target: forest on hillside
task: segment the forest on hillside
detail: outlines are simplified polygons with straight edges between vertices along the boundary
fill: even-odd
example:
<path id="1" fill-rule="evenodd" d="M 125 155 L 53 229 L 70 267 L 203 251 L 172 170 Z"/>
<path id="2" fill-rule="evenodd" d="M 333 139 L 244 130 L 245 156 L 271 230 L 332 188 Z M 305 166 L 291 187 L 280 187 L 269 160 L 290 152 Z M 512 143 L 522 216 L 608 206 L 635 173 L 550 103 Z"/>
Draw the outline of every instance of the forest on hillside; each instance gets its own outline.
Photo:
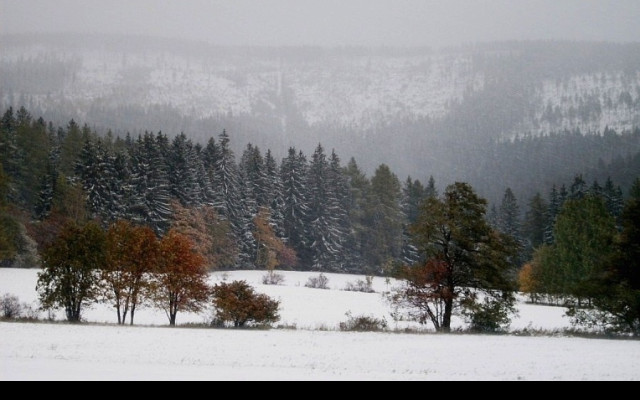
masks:
<path id="1" fill-rule="evenodd" d="M 409 177 L 400 179 L 388 165 L 381 164 L 370 177 L 361 170 L 355 157 L 344 163 L 336 150 L 325 149 L 320 143 L 310 156 L 294 148 L 288 149 L 287 156 L 277 161 L 270 149 L 264 150 L 249 143 L 237 158 L 231 148 L 232 136 L 225 131 L 211 137 L 204 146 L 194 142 L 184 133 L 171 138 L 161 132 L 130 136 L 99 135 L 86 124 L 82 126 L 72 119 L 64 128 L 32 116 L 24 107 L 16 111 L 10 108 L 3 114 L 0 135 L 3 175 L 4 219 L 12 222 L 3 225 L 3 266 L 37 266 L 38 246 L 44 246 L 63 220 L 98 220 L 105 227 L 121 219 L 151 227 L 159 237 L 177 225 L 187 225 L 214 239 L 207 242 L 213 260 L 210 268 L 265 268 L 269 264 L 291 269 L 382 274 L 394 265 L 415 263 L 420 257 L 409 235 L 410 226 L 415 223 L 425 200 L 436 197 L 449 182 L 438 183 L 432 178 L 425 182 Z M 486 211 L 489 223 L 512 236 L 521 244 L 521 254 L 514 266 L 519 267 L 539 244 L 547 243 L 557 213 L 565 200 L 587 191 L 594 191 L 605 196 L 610 213 L 618 218 L 625 196 L 640 172 L 640 154 L 606 163 L 601 158 L 597 168 L 580 170 L 578 163 L 570 180 L 553 182 L 551 166 L 541 161 L 553 155 L 587 154 L 602 155 L 602 149 L 629 148 L 634 144 L 640 145 L 640 132 L 621 134 L 609 131 L 602 135 L 558 134 L 545 137 L 529 137 L 510 142 L 496 143 L 492 157 L 485 156 L 486 162 L 502 168 L 502 177 L 492 182 L 498 201 L 492 202 Z M 517 196 L 528 188 L 505 186 L 511 177 L 526 174 L 550 175 L 546 186 L 531 188 L 525 202 Z M 195 221 L 205 221 L 202 226 L 193 228 Z M 429 173 L 417 170 L 416 175 Z M 265 243 L 272 247 L 265 252 Z"/>

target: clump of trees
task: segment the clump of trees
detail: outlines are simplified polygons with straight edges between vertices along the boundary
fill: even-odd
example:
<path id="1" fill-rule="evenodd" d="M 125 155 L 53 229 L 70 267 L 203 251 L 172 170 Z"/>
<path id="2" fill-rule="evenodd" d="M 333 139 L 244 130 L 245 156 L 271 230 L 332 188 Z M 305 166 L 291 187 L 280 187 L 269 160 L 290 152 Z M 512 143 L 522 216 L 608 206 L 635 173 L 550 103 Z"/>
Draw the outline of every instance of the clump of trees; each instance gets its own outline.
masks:
<path id="1" fill-rule="evenodd" d="M 45 250 L 43 259 L 44 269 L 39 275 L 37 288 L 42 308 L 46 310 L 64 308 L 68 322 L 80 322 L 85 308 L 97 302 L 111 303 L 116 310 L 118 324 L 125 324 L 128 315 L 133 326 L 136 309 L 142 304 L 146 303 L 165 311 L 171 326 L 176 326 L 178 312 L 198 312 L 204 310 L 212 297 L 221 319 L 232 318 L 235 327 L 242 327 L 249 323 L 265 324 L 276 322 L 279 303 L 264 295 L 258 294 L 247 284 L 232 284 L 227 292 L 224 286 L 209 287 L 205 258 L 199 253 L 189 237 L 174 229 L 159 239 L 149 227 L 136 226 L 124 221 L 118 221 L 105 232 L 96 222 L 90 222 L 84 225 L 69 224 Z M 231 296 L 235 296 L 238 301 L 233 302 Z"/>
<path id="2" fill-rule="evenodd" d="M 569 198 L 561 205 L 553 226 L 552 240 L 536 249 L 532 261 L 520 272 L 520 289 L 529 294 L 534 301 L 545 300 L 563 304 L 569 308 L 568 314 L 577 326 L 598 327 L 608 332 L 624 332 L 640 335 L 640 266 L 638 262 L 640 243 L 640 180 L 636 180 L 626 205 L 620 207 L 594 185 L 590 191 L 581 190 L 580 180 L 576 179 Z"/>
<path id="3" fill-rule="evenodd" d="M 514 268 L 512 260 L 517 248 L 512 239 L 490 227 L 485 218 L 487 201 L 477 196 L 469 184 L 457 183 L 448 187 L 440 198 L 431 197 L 423 204 L 416 222 L 410 229 L 422 260 L 414 266 L 402 268 L 398 274 L 404 284 L 390 294 L 390 300 L 397 306 L 406 309 L 409 317 L 423 324 L 431 323 L 438 332 L 450 332 L 453 314 L 459 312 L 467 319 L 472 329 L 482 331 L 494 331 L 509 323 L 509 316 L 514 312 L 514 298 L 515 283 L 510 277 Z"/>

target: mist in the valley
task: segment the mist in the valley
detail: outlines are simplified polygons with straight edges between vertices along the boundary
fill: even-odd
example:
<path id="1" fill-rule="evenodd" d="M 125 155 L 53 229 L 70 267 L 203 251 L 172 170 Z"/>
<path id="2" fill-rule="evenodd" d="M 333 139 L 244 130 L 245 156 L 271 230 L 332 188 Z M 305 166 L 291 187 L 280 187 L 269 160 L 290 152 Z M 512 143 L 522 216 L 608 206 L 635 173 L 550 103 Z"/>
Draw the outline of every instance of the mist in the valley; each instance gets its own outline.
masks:
<path id="1" fill-rule="evenodd" d="M 640 3 L 636 0 L 486 0 L 482 1 L 366 0 L 167 1 L 163 0 L 0 0 L 0 106 L 26 107 L 36 116 L 63 126 L 72 118 L 101 132 L 119 135 L 161 131 L 171 136 L 183 132 L 200 144 L 227 129 L 238 157 L 249 142 L 282 158 L 292 145 L 310 155 L 320 141 L 328 150 L 335 149 L 345 165 L 352 156 L 369 176 L 381 162 L 389 165 L 402 181 L 409 175 L 424 182 L 433 175 L 440 189 L 457 179 L 468 181 L 493 202 L 510 186 L 521 199 L 568 182 L 579 172 L 587 179 L 605 179 L 613 171 L 626 171 L 617 182 L 627 188 L 638 173 L 636 155 L 640 148 L 640 138 L 632 133 L 640 124 Z M 562 132 L 590 134 L 616 133 L 614 140 L 578 139 L 576 135 L 556 136 Z"/>

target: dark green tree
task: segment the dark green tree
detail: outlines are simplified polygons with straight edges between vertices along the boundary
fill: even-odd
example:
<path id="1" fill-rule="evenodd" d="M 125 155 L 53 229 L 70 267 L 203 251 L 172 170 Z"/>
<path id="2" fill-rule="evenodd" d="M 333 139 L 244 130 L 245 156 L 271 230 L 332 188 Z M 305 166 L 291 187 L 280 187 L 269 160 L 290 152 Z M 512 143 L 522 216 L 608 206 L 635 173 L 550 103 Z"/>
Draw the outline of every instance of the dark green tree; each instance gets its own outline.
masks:
<path id="1" fill-rule="evenodd" d="M 402 191 L 400 182 L 387 165 L 379 166 L 371 180 L 370 189 L 365 210 L 365 221 L 367 228 L 365 242 L 363 246 L 363 255 L 365 263 L 372 268 L 380 268 L 391 261 L 400 261 L 402 256 L 402 230 L 404 219 L 401 208 Z"/>
<path id="2" fill-rule="evenodd" d="M 558 217 L 554 231 L 556 241 L 554 247 L 554 257 L 552 261 L 561 274 L 561 283 L 562 293 L 577 298 L 580 305 L 583 299 L 591 299 L 594 287 L 603 266 L 611 256 L 616 232 L 615 220 L 608 212 L 603 200 L 595 196 L 588 195 L 584 197 L 567 201 Z"/>
<path id="3" fill-rule="evenodd" d="M 537 194 L 530 199 L 528 206 L 528 210 L 525 215 L 525 219 L 523 225 L 524 236 L 530 249 L 535 249 L 542 245 L 545 240 L 545 231 L 548 224 L 548 212 L 549 206 L 540 193 L 535 193 Z"/>
<path id="4" fill-rule="evenodd" d="M 476 195 L 472 187 L 465 183 L 457 183 L 447 188 L 442 198 L 430 198 L 425 202 L 417 222 L 412 228 L 415 242 L 427 262 L 424 267 L 406 268 L 402 275 L 407 285 L 394 295 L 393 299 L 412 308 L 417 319 L 422 323 L 432 322 L 436 330 L 448 332 L 451 328 L 451 318 L 456 310 L 461 310 L 475 330 L 495 330 L 498 326 L 508 322 L 508 315 L 513 311 L 515 286 L 510 277 L 514 268 L 510 261 L 515 252 L 512 240 L 489 227 L 485 217 L 487 202 Z"/>
<path id="5" fill-rule="evenodd" d="M 295 148 L 290 148 L 287 157 L 282 161 L 280 173 L 283 187 L 283 202 L 284 232 L 287 243 L 295 249 L 302 260 L 308 257 L 307 228 L 307 223 L 309 212 L 309 206 L 307 198 L 307 174 L 308 164 L 306 158 L 302 152 L 297 154 Z"/>
<path id="6" fill-rule="evenodd" d="M 37 288 L 41 304 L 44 309 L 64 308 L 68 322 L 80 322 L 84 307 L 96 301 L 101 293 L 99 272 L 106 264 L 107 257 L 106 246 L 106 235 L 99 225 L 92 222 L 84 226 L 69 225 L 64 229 L 52 245 L 43 253 L 43 271 L 39 273 Z"/>

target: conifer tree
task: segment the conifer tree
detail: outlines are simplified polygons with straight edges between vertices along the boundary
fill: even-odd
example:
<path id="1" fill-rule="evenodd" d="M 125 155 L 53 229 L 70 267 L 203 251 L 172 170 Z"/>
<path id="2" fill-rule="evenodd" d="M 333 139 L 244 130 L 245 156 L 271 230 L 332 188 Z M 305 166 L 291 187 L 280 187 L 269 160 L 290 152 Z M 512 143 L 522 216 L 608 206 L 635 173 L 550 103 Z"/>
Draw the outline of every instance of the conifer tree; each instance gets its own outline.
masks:
<path id="1" fill-rule="evenodd" d="M 283 187 L 283 202 L 284 234 L 288 244 L 294 248 L 302 259 L 306 257 L 308 243 L 307 242 L 307 229 L 306 229 L 309 212 L 309 206 L 307 200 L 307 159 L 301 151 L 298 155 L 295 148 L 290 148 L 287 157 L 282 161 L 280 173 Z"/>

